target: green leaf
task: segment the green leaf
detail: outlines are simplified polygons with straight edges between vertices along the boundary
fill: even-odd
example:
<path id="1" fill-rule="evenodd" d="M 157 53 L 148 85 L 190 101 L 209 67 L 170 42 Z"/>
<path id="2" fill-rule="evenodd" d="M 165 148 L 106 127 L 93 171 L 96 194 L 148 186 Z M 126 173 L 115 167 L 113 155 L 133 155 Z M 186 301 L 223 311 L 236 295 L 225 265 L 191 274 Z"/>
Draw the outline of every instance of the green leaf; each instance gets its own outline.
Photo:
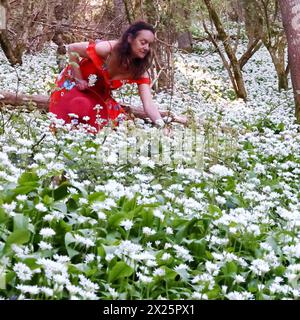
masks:
<path id="1" fill-rule="evenodd" d="M 136 206 L 136 199 L 135 197 L 130 200 L 125 201 L 122 208 L 124 212 L 127 212 L 125 213 L 132 211 L 130 210 L 134 210 Z"/>
<path id="2" fill-rule="evenodd" d="M 72 230 L 72 226 L 65 222 L 66 221 L 60 220 L 59 224 L 61 228 L 64 232 L 65 233 L 70 232 Z"/>
<path id="3" fill-rule="evenodd" d="M 45 203 L 47 205 L 51 205 L 53 202 L 54 201 L 53 198 L 48 195 L 45 195 L 43 198 L 43 203 Z"/>
<path id="4" fill-rule="evenodd" d="M 238 269 L 238 267 L 236 263 L 232 261 L 231 262 L 227 262 L 222 268 L 223 272 L 225 276 L 232 276 L 237 273 Z"/>
<path id="5" fill-rule="evenodd" d="M 18 181 L 19 186 L 20 185 L 27 185 L 27 183 L 31 183 L 35 181 L 35 182 L 39 181 L 39 178 L 36 173 L 28 172 L 23 173 L 19 178 Z"/>
<path id="6" fill-rule="evenodd" d="M 7 245 L 14 244 L 22 244 L 27 243 L 30 239 L 30 232 L 27 230 L 23 229 L 19 229 L 11 233 L 8 237 L 6 243 Z"/>
<path id="7" fill-rule="evenodd" d="M 218 206 L 211 204 L 209 204 L 208 209 L 208 210 L 211 216 L 212 214 L 213 218 L 214 219 L 219 219 L 222 215 L 222 211 Z M 217 213 L 217 215 L 214 214 Z"/>
<path id="8" fill-rule="evenodd" d="M 120 223 L 122 219 L 123 220 L 127 218 L 125 214 L 123 213 L 117 213 L 119 214 L 114 214 L 110 217 L 109 217 L 108 221 L 108 225 L 113 228 L 118 227 Z"/>
<path id="9" fill-rule="evenodd" d="M 65 243 L 66 249 L 70 258 L 74 257 L 75 255 L 79 254 L 79 251 L 76 250 L 70 247 L 70 244 L 75 242 L 75 238 L 73 236 L 69 231 L 67 234 L 66 232 L 65 239 Z"/>
<path id="10" fill-rule="evenodd" d="M 18 186 L 14 191 L 14 196 L 16 196 L 22 194 L 27 194 L 35 190 L 36 190 L 39 185 L 38 183 L 34 182 L 29 182 L 21 186 Z"/>
<path id="11" fill-rule="evenodd" d="M 148 210 L 143 210 L 141 213 L 141 214 L 143 218 L 142 225 L 145 226 L 152 227 L 153 225 L 154 217 L 152 212 Z"/>
<path id="12" fill-rule="evenodd" d="M 248 284 L 248 291 L 252 293 L 256 293 L 258 291 L 258 287 L 259 281 L 256 279 L 251 280 Z"/>
<path id="13" fill-rule="evenodd" d="M 24 261 L 25 264 L 32 270 L 40 268 L 40 265 L 36 263 L 36 258 L 26 258 Z"/>
<path id="14" fill-rule="evenodd" d="M 109 272 L 108 281 L 111 282 L 112 282 L 118 279 L 131 276 L 133 274 L 134 270 L 124 262 L 122 261 L 118 261 Z"/>
<path id="15" fill-rule="evenodd" d="M 220 289 L 218 288 L 214 288 L 214 289 L 207 292 L 206 293 L 208 297 L 208 299 L 212 300 L 213 299 L 218 299 L 220 294 Z"/>
<path id="16" fill-rule="evenodd" d="M 185 221 L 182 226 L 180 226 L 179 230 L 176 234 L 175 236 L 177 244 L 178 243 L 180 243 L 183 239 L 187 237 L 188 233 L 190 233 L 190 230 L 193 225 L 197 222 L 197 219 L 194 218 L 190 220 L 185 220 Z"/>
<path id="17" fill-rule="evenodd" d="M 165 274 L 164 279 L 167 280 L 174 280 L 176 278 L 177 274 L 175 271 L 165 266 L 161 267 L 165 270 Z"/>
<path id="18" fill-rule="evenodd" d="M 0 289 L 5 290 L 6 290 L 6 278 L 5 267 L 1 266 L 0 267 Z"/>
<path id="19" fill-rule="evenodd" d="M 100 255 L 100 257 L 104 258 L 106 254 L 104 249 L 103 246 L 99 246 L 98 248 L 97 246 L 97 253 L 99 257 Z"/>
<path id="20" fill-rule="evenodd" d="M 27 217 L 22 214 L 16 214 L 13 219 L 14 223 L 14 231 L 19 230 L 28 230 L 29 221 L 28 217 Z"/>
<path id="21" fill-rule="evenodd" d="M 57 202 L 53 204 L 52 207 L 54 210 L 58 210 L 58 211 L 63 213 L 66 214 L 68 210 L 67 211 L 67 207 L 66 203 L 62 202 Z"/>
<path id="22" fill-rule="evenodd" d="M 205 255 L 206 245 L 206 241 L 203 239 L 199 240 L 195 240 L 191 243 L 190 248 L 191 252 L 193 253 L 195 257 L 199 259 L 200 258 L 205 258 L 206 254 Z"/>
<path id="23" fill-rule="evenodd" d="M 179 269 L 175 272 L 185 281 L 187 281 L 189 278 L 189 274 L 187 270 L 185 269 Z"/>
<path id="24" fill-rule="evenodd" d="M 0 224 L 3 223 L 8 220 L 8 217 L 5 212 L 3 208 L 0 208 Z"/>
<path id="25" fill-rule="evenodd" d="M 97 201 L 103 202 L 105 200 L 106 196 L 103 192 L 97 192 L 90 194 L 88 197 L 89 204 L 90 203 Z"/>
<path id="26" fill-rule="evenodd" d="M 57 201 L 65 198 L 69 193 L 68 187 L 70 186 L 68 182 L 65 182 L 61 184 L 58 188 L 54 190 L 53 195 L 54 193 L 54 200 Z"/>

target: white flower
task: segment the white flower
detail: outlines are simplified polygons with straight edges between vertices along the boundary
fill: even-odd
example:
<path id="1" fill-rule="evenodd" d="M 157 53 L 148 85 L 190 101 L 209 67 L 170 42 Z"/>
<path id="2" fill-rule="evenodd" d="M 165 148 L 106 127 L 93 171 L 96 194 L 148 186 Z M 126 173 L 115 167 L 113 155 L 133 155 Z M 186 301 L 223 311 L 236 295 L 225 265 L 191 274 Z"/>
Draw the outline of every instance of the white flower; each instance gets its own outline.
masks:
<path id="1" fill-rule="evenodd" d="M 230 169 L 222 165 L 217 164 L 210 167 L 209 171 L 219 177 L 232 176 L 233 176 L 233 171 Z"/>
<path id="2" fill-rule="evenodd" d="M 67 276 L 68 275 L 62 274 L 57 274 L 53 275 L 53 282 L 54 280 L 55 284 L 60 285 L 66 285 L 70 284 L 70 282 Z"/>
<path id="3" fill-rule="evenodd" d="M 244 277 L 240 275 L 236 275 L 235 278 L 234 282 L 238 284 L 241 283 L 245 282 L 246 281 Z"/>
<path id="4" fill-rule="evenodd" d="M 42 237 L 47 238 L 54 236 L 56 234 L 54 230 L 50 228 L 43 228 L 39 231 L 41 232 L 39 233 Z"/>
<path id="5" fill-rule="evenodd" d="M 174 270 L 178 272 L 178 271 L 183 270 L 187 270 L 190 268 L 185 264 L 181 264 L 177 266 L 175 266 Z"/>
<path id="6" fill-rule="evenodd" d="M 176 250 L 176 256 L 178 256 L 180 258 L 184 259 L 186 261 L 193 261 L 193 259 L 191 255 L 190 255 L 188 250 L 183 247 L 178 245 L 174 245 L 174 249 Z"/>
<path id="7" fill-rule="evenodd" d="M 54 293 L 53 289 L 46 287 L 41 287 L 40 290 L 42 292 L 48 297 L 52 297 Z"/>
<path id="8" fill-rule="evenodd" d="M 106 159 L 105 161 L 109 164 L 114 165 L 112 164 L 117 164 L 118 160 L 118 157 L 116 153 L 111 153 Z"/>
<path id="9" fill-rule="evenodd" d="M 216 200 L 220 205 L 224 205 L 226 203 L 226 199 L 224 197 L 220 196 L 216 196 Z"/>
<path id="10" fill-rule="evenodd" d="M 79 204 L 82 205 L 88 204 L 88 200 L 84 198 L 80 198 L 79 200 Z"/>
<path id="11" fill-rule="evenodd" d="M 43 212 L 49 211 L 48 210 L 47 208 L 44 204 L 40 203 L 35 206 L 35 207 L 38 211 Z"/>
<path id="12" fill-rule="evenodd" d="M 161 258 L 162 261 L 165 261 L 171 258 L 172 257 L 171 254 L 167 253 L 164 253 Z"/>
<path id="13" fill-rule="evenodd" d="M 33 145 L 33 141 L 27 139 L 18 138 L 16 139 L 16 143 L 17 143 L 24 147 L 29 147 Z"/>
<path id="14" fill-rule="evenodd" d="M 30 280 L 31 280 L 33 274 L 31 270 L 28 266 L 23 263 L 20 262 L 15 264 L 13 270 L 15 271 L 18 278 L 23 281 Z"/>
<path id="15" fill-rule="evenodd" d="M 78 115 L 73 113 L 69 113 L 68 115 L 70 118 L 74 118 L 78 119 L 80 117 Z"/>
<path id="16" fill-rule="evenodd" d="M 156 209 L 153 211 L 154 216 L 157 217 L 162 221 L 163 221 L 165 217 L 163 213 L 160 211 L 162 210 Z"/>
<path id="17" fill-rule="evenodd" d="M 3 209 L 9 213 L 13 212 L 16 208 L 16 202 L 12 201 L 14 202 L 9 203 L 11 204 L 5 203 L 2 205 Z"/>
<path id="18" fill-rule="evenodd" d="M 253 271 L 254 273 L 258 275 L 262 275 L 270 271 L 270 267 L 268 263 L 265 261 L 261 259 L 256 259 L 252 261 L 252 264 L 249 269 Z"/>
<path id="19" fill-rule="evenodd" d="M 99 111 L 104 108 L 99 104 L 96 104 L 94 108 L 94 110 Z"/>
<path id="20" fill-rule="evenodd" d="M 138 272 L 136 273 L 140 281 L 147 284 L 147 283 L 151 283 L 153 279 L 154 278 L 141 274 L 143 273 Z"/>
<path id="21" fill-rule="evenodd" d="M 51 250 L 53 248 L 51 244 L 44 241 L 40 241 L 39 244 L 38 244 L 41 250 Z"/>
<path id="22" fill-rule="evenodd" d="M 117 299 L 119 296 L 118 292 L 113 288 L 109 287 L 108 286 L 108 290 L 111 295 L 113 299 Z"/>
<path id="23" fill-rule="evenodd" d="M 207 294 L 197 293 L 199 292 L 193 292 L 192 297 L 192 299 L 199 300 L 208 300 L 208 298 Z"/>
<path id="24" fill-rule="evenodd" d="M 27 196 L 25 195 L 19 195 L 15 198 L 19 201 L 26 201 L 27 200 Z"/>
<path id="25" fill-rule="evenodd" d="M 106 214 L 101 211 L 100 211 L 98 212 L 97 213 L 98 219 L 101 220 L 106 220 L 107 216 L 106 218 Z"/>
<path id="26" fill-rule="evenodd" d="M 213 263 L 209 261 L 206 261 L 205 265 L 206 269 L 208 272 L 208 273 L 213 275 L 216 276 L 219 272 L 220 267 L 216 264 Z"/>
<path id="27" fill-rule="evenodd" d="M 171 234 L 169 235 L 173 234 L 173 229 L 171 227 L 167 227 L 166 230 L 166 234 Z"/>
<path id="28" fill-rule="evenodd" d="M 249 300 L 253 299 L 253 294 L 252 294 L 249 292 L 240 292 L 234 291 L 229 293 L 225 296 L 230 300 Z"/>
<path id="29" fill-rule="evenodd" d="M 90 87 L 94 86 L 97 80 L 97 75 L 95 74 L 90 74 L 88 78 L 88 86 Z"/>
<path id="30" fill-rule="evenodd" d="M 74 188 L 70 187 L 69 186 L 68 190 L 70 193 L 70 194 L 74 195 L 78 194 L 78 190 Z"/>
<path id="31" fill-rule="evenodd" d="M 158 268 L 154 270 L 153 273 L 154 276 L 158 276 L 162 277 L 165 276 L 165 270 L 161 268 Z"/>
<path id="32" fill-rule="evenodd" d="M 108 254 L 105 256 L 105 260 L 109 262 L 115 257 L 114 254 Z"/>
<path id="33" fill-rule="evenodd" d="M 80 235 L 76 234 L 75 233 L 74 237 L 76 241 L 76 242 L 80 243 L 88 248 L 94 246 L 95 246 L 95 242 L 88 238 L 86 238 Z"/>
<path id="34" fill-rule="evenodd" d="M 27 285 L 18 285 L 15 287 L 23 293 L 28 293 L 34 295 L 35 295 L 39 294 L 40 290 L 40 288 L 38 286 L 34 285 L 33 286 Z"/>
<path id="35" fill-rule="evenodd" d="M 154 233 L 156 232 L 152 229 L 148 227 L 143 227 L 142 231 L 143 231 L 144 234 L 148 236 L 156 234 Z"/>
<path id="36" fill-rule="evenodd" d="M 130 220 L 126 219 L 126 220 L 121 221 L 120 226 L 124 227 L 125 230 L 128 231 L 132 228 L 133 224 L 134 224 L 132 220 Z"/>
<path id="37" fill-rule="evenodd" d="M 89 263 L 95 260 L 95 255 L 91 253 L 89 255 L 88 253 L 85 257 L 84 263 L 85 261 L 85 263 Z"/>
<path id="38" fill-rule="evenodd" d="M 80 281 L 79 283 L 86 291 L 93 292 L 97 291 L 99 288 L 98 284 L 96 284 L 92 282 L 84 276 L 82 275 L 77 276 L 79 277 Z"/>

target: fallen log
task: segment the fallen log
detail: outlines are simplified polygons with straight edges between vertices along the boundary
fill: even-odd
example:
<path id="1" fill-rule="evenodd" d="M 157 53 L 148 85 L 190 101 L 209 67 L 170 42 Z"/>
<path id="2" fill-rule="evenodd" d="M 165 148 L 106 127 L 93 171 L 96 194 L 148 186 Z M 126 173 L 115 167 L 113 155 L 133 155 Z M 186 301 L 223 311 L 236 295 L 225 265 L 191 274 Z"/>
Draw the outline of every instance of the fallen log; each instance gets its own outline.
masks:
<path id="1" fill-rule="evenodd" d="M 44 95 L 28 95 L 19 93 L 15 93 L 4 91 L 0 91 L 0 103 L 5 105 L 16 106 L 27 106 L 25 107 L 35 106 L 39 109 L 46 111 L 48 110 L 49 99 L 50 98 Z"/>
<path id="2" fill-rule="evenodd" d="M 49 104 L 50 97 L 45 95 L 28 95 L 19 93 L 15 93 L 4 91 L 0 91 L 0 109 L 6 105 L 15 107 L 26 106 L 29 110 L 35 107 L 41 111 L 48 112 Z M 125 109 L 127 113 L 134 117 L 144 119 L 148 118 L 147 114 L 144 112 L 143 108 L 129 105 L 121 104 L 121 106 Z M 172 121 L 180 123 L 185 123 L 187 118 L 184 116 L 177 116 L 169 111 L 160 111 L 161 117 L 166 117 L 166 116 L 170 117 Z"/>

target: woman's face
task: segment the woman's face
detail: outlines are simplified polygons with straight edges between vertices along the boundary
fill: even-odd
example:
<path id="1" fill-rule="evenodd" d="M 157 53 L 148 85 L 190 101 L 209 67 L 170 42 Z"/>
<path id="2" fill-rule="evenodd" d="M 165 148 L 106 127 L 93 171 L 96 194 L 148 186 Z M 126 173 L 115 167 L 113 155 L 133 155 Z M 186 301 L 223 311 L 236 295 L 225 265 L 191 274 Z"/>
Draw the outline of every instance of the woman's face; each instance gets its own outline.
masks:
<path id="1" fill-rule="evenodd" d="M 143 30 L 139 31 L 136 37 L 136 38 L 129 36 L 128 41 L 130 43 L 131 47 L 132 54 L 135 58 L 139 58 L 141 59 L 145 58 L 145 57 L 150 50 L 150 48 L 154 41 L 154 35 L 151 31 L 147 30 Z"/>

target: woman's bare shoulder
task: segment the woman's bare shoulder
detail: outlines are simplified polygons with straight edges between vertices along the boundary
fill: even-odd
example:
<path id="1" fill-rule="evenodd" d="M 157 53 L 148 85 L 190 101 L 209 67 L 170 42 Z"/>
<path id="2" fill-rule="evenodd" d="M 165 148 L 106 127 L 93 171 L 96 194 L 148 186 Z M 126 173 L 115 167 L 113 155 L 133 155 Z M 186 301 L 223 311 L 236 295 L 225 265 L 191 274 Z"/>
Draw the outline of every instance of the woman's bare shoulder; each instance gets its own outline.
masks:
<path id="1" fill-rule="evenodd" d="M 96 49 L 97 54 L 101 56 L 102 58 L 106 58 L 107 56 L 112 50 L 115 46 L 117 44 L 118 40 L 99 40 L 101 41 L 97 41 L 95 49 Z"/>
<path id="2" fill-rule="evenodd" d="M 151 70 L 148 70 L 144 72 L 141 76 L 141 78 L 151 78 L 150 71 Z"/>

